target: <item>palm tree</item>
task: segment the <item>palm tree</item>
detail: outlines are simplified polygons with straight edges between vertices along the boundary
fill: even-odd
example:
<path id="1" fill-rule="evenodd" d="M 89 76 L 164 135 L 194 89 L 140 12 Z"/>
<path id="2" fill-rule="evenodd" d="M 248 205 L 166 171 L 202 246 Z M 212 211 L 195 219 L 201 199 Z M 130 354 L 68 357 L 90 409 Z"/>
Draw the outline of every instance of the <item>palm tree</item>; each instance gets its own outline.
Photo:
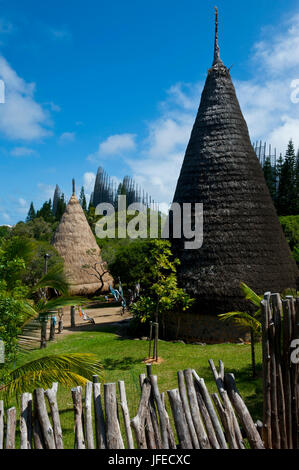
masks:
<path id="1" fill-rule="evenodd" d="M 102 366 L 94 354 L 78 353 L 77 354 L 49 355 L 27 362 L 21 366 L 13 369 L 8 367 L 1 378 L 3 383 L 0 383 L 0 392 L 9 395 L 22 393 L 39 387 L 50 388 L 53 382 L 58 382 L 66 386 L 83 385 L 95 375 L 102 376 Z M 24 353 L 24 350 L 28 351 L 36 341 L 36 332 L 40 327 L 38 319 L 49 312 L 68 305 L 87 303 L 86 299 L 68 296 L 68 284 L 63 272 L 63 267 L 60 265 L 55 267 L 42 277 L 30 291 L 26 297 L 21 300 L 22 312 L 21 334 L 18 339 L 18 353 Z M 18 246 L 18 256 L 25 261 L 27 257 L 28 247 L 25 243 L 23 251 L 21 245 Z M 54 289 L 62 296 L 48 300 L 45 291 L 50 288 Z M 11 282 L 11 289 L 19 280 L 16 276 Z M 12 290 L 6 290 L 5 297 L 13 296 Z"/>
<path id="2" fill-rule="evenodd" d="M 91 380 L 93 375 L 102 376 L 102 367 L 94 354 L 84 353 L 72 353 L 74 354 L 56 355 L 48 355 L 32 361 L 30 361 L 8 373 L 5 378 L 5 383 L 0 386 L 0 393 L 4 393 L 8 395 L 16 395 L 33 390 L 40 387 L 45 388 L 50 388 L 53 382 L 58 382 L 67 387 L 78 385 L 85 385 L 88 380 Z"/>
<path id="3" fill-rule="evenodd" d="M 262 298 L 258 295 L 244 283 L 241 283 L 241 288 L 246 300 L 249 300 L 252 304 L 258 308 L 254 313 L 248 312 L 239 312 L 241 311 L 229 312 L 224 314 L 218 315 L 221 320 L 226 321 L 231 321 L 237 324 L 250 330 L 251 342 L 251 348 L 252 370 L 252 377 L 255 378 L 256 376 L 255 346 L 255 341 L 258 335 L 260 335 L 262 330 L 262 326 L 259 319 L 261 315 L 261 302 Z"/>

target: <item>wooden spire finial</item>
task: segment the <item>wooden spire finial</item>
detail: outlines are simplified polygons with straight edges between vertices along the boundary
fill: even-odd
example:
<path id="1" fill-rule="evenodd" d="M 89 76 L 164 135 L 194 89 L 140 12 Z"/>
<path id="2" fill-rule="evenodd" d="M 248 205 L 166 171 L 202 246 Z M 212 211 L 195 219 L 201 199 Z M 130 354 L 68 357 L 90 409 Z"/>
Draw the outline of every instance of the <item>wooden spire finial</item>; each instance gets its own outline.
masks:
<path id="1" fill-rule="evenodd" d="M 72 179 L 73 194 L 74 196 L 76 194 L 75 189 L 75 179 Z"/>
<path id="2" fill-rule="evenodd" d="M 214 58 L 213 65 L 214 65 L 220 61 L 220 54 L 218 42 L 218 9 L 215 5 L 214 10 L 215 8 L 215 39 L 214 54 Z"/>

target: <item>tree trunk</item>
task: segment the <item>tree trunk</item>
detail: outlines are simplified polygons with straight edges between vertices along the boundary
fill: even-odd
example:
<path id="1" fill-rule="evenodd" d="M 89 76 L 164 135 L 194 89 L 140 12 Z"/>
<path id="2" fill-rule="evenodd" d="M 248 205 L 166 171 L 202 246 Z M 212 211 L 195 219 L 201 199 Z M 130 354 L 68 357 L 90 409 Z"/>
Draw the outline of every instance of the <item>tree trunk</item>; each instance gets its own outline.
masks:
<path id="1" fill-rule="evenodd" d="M 47 332 L 47 321 L 42 320 L 41 325 L 41 341 L 40 348 L 43 349 L 47 347 L 46 330 Z"/>

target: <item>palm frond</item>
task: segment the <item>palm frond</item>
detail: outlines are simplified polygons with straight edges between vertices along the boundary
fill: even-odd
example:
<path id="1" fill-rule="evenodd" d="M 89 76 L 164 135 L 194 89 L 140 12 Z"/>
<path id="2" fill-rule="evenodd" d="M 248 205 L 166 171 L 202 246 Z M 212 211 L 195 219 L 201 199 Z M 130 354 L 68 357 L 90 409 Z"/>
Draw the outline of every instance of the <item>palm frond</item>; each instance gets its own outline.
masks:
<path id="1" fill-rule="evenodd" d="M 87 380 L 91 380 L 93 375 L 97 375 L 101 377 L 103 368 L 95 355 L 86 353 L 75 353 L 71 354 L 45 356 L 27 363 L 14 370 L 10 373 L 6 384 L 0 386 L 0 392 L 4 392 L 8 394 L 21 393 L 32 390 L 39 387 L 50 387 L 53 382 L 58 382 L 65 386 L 84 385 Z"/>
<path id="2" fill-rule="evenodd" d="M 41 301 L 37 304 L 36 309 L 40 314 L 50 312 L 48 311 L 56 310 L 63 307 L 68 306 L 84 305 L 85 304 L 90 303 L 90 300 L 83 297 L 66 296 L 63 296 L 52 299 L 48 301 Z"/>
<path id="3" fill-rule="evenodd" d="M 246 312 L 240 312 L 236 311 L 238 312 L 230 312 L 223 314 L 217 316 L 223 321 L 232 321 L 236 324 L 237 324 L 246 328 L 252 328 L 256 333 L 260 333 L 261 331 L 261 322 L 259 321 L 253 316 Z"/>
<path id="4" fill-rule="evenodd" d="M 258 295 L 248 286 L 244 283 L 242 281 L 241 286 L 241 288 L 245 297 L 246 300 L 248 300 L 258 307 L 260 307 L 261 301 L 262 301 L 262 297 Z"/>
<path id="5" fill-rule="evenodd" d="M 60 294 L 67 295 L 69 286 L 61 264 L 59 264 L 54 267 L 38 281 L 32 289 L 30 294 L 33 294 L 43 288 L 52 288 L 57 290 Z"/>

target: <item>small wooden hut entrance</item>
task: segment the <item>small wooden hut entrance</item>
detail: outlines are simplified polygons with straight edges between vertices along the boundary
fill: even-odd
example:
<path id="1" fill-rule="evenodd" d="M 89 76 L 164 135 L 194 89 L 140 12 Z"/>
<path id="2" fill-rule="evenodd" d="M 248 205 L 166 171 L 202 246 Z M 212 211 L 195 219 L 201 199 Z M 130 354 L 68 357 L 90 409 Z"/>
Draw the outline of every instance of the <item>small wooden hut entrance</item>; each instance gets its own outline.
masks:
<path id="1" fill-rule="evenodd" d="M 100 249 L 89 225 L 83 210 L 75 194 L 75 188 L 73 183 L 73 194 L 68 203 L 66 210 L 56 231 L 53 238 L 53 244 L 64 261 L 65 272 L 70 286 L 70 295 L 93 295 L 101 286 L 101 282 L 95 277 L 93 268 L 83 269 L 83 266 L 96 266 L 96 269 L 102 274 L 106 268 L 101 258 Z M 103 277 L 104 284 L 101 292 L 107 292 L 109 289 L 109 283 L 113 285 L 113 280 L 110 274 L 106 273 Z"/>
<path id="2" fill-rule="evenodd" d="M 229 70 L 220 59 L 218 43 L 218 15 L 216 10 L 216 27 L 214 57 L 213 65 L 208 73 L 199 108 L 179 177 L 173 201 L 180 204 L 187 203 L 203 203 L 204 217 L 203 233 L 204 237 L 203 246 L 197 250 L 184 249 L 184 239 L 173 239 L 172 244 L 174 252 L 181 262 L 179 273 L 180 285 L 197 298 L 198 311 L 203 314 L 214 315 L 233 310 L 245 309 L 239 282 L 244 282 L 257 292 L 262 293 L 270 289 L 279 292 L 296 286 L 298 272 L 282 230 L 264 178 L 262 169 L 250 141 L 247 125 L 241 111 Z"/>

